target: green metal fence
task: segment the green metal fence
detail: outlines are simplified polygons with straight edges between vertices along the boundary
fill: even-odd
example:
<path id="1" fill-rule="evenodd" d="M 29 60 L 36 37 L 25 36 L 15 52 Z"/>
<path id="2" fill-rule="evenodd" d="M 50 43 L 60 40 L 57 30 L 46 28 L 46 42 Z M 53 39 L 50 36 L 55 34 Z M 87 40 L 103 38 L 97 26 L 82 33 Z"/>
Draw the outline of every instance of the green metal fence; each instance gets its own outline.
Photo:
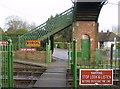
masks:
<path id="1" fill-rule="evenodd" d="M 96 49 L 95 57 L 94 64 L 96 66 L 99 68 L 110 68 L 108 69 L 113 68 L 119 68 L 119 63 L 118 65 L 119 62 L 118 57 L 117 53 L 118 55 L 118 51 L 116 48 L 111 55 L 110 53 L 110 49 Z M 113 58 L 111 60 L 110 57 L 112 54 Z"/>
<path id="2" fill-rule="evenodd" d="M 118 58 L 119 60 L 117 53 L 118 55 L 118 50 L 117 49 L 113 51 L 113 55 L 112 53 L 113 57 L 113 58 L 111 61 L 110 56 L 110 49 L 96 49 L 95 54 L 95 58 L 93 59 L 94 58 L 90 59 L 83 59 L 82 56 L 82 52 L 81 51 L 77 51 L 77 59 L 78 67 L 81 68 L 97 68 L 101 69 L 100 68 L 105 69 L 108 68 L 106 69 L 115 68 L 119 68 L 119 62 Z M 73 57 L 73 52 L 70 51 L 72 50 L 68 50 L 68 53 L 70 53 L 70 55 L 68 55 L 69 61 L 71 60 L 69 59 Z"/>
<path id="3" fill-rule="evenodd" d="M 1 41 L 0 48 L 0 89 L 3 88 L 1 89 L 8 88 L 13 89 L 13 51 L 12 40 L 7 40 L 9 41 Z"/>
<path id="4" fill-rule="evenodd" d="M 77 51 L 76 48 L 76 43 L 77 45 L 76 40 L 75 42 L 74 40 L 72 44 L 68 43 L 68 68 L 71 69 L 71 73 L 73 76 L 73 86 L 76 87 L 76 78 L 77 74 L 76 67 L 79 71 L 79 69 L 113 69 L 113 86 L 120 87 L 120 81 L 119 83 L 120 77 L 120 61 L 118 56 L 119 52 L 118 52 L 119 50 L 118 49 L 114 49 L 112 53 L 111 50 L 112 49 L 96 49 L 95 52 L 95 56 L 94 60 L 93 57 L 91 60 L 91 58 L 88 60 L 82 59 L 82 53 L 81 51 Z M 113 58 L 111 60 L 111 56 L 112 54 Z M 71 48 L 70 46 L 72 46 L 72 50 Z M 77 66 L 76 64 L 77 62 Z"/>

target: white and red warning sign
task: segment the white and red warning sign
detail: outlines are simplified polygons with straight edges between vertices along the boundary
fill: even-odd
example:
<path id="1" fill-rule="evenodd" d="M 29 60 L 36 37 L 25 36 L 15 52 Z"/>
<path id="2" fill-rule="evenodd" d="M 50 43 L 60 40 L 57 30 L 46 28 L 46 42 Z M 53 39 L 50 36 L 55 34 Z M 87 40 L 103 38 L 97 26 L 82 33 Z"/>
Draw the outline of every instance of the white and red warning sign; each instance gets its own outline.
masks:
<path id="1" fill-rule="evenodd" d="M 8 42 L 6 41 L 1 41 L 0 44 L 0 46 L 7 46 L 8 44 Z"/>
<path id="2" fill-rule="evenodd" d="M 112 85 L 113 83 L 113 70 L 111 69 L 80 69 L 79 73 L 80 71 L 79 76 L 79 85 Z"/>
<path id="3" fill-rule="evenodd" d="M 36 49 L 34 48 L 20 48 L 20 51 L 36 51 Z"/>

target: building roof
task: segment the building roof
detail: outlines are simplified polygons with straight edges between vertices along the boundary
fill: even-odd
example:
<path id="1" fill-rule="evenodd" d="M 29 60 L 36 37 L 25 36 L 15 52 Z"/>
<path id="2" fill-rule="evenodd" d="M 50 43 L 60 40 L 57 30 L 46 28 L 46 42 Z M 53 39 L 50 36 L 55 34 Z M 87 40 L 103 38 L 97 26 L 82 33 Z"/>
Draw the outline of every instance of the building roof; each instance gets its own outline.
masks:
<path id="1" fill-rule="evenodd" d="M 99 32 L 98 37 L 98 41 L 101 42 L 109 42 L 107 41 L 112 42 L 113 42 L 115 37 L 116 37 L 116 40 L 119 41 L 120 41 L 120 36 L 117 35 L 112 32 Z"/>

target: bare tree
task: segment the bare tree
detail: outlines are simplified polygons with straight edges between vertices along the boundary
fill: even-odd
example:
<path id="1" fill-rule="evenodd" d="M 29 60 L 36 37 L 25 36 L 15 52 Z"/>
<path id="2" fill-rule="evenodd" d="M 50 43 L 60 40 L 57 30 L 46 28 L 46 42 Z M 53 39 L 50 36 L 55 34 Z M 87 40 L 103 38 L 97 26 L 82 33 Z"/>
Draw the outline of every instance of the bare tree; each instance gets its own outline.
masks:
<path id="1" fill-rule="evenodd" d="M 5 21 L 5 28 L 7 31 L 8 32 L 13 33 L 18 29 L 27 29 L 25 30 L 33 29 L 34 26 L 35 28 L 35 23 L 30 24 L 26 21 L 25 21 L 21 18 L 17 16 L 13 15 L 8 17 L 7 17 Z"/>

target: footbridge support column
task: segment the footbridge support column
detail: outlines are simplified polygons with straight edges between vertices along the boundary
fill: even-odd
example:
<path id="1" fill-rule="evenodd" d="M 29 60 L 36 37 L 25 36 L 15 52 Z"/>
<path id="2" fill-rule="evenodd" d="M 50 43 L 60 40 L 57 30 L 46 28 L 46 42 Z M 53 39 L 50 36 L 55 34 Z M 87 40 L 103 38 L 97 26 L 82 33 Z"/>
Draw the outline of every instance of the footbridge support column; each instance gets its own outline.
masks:
<path id="1" fill-rule="evenodd" d="M 98 43 L 98 23 L 94 21 L 76 21 L 73 25 L 73 39 L 76 39 L 77 41 L 77 50 L 80 51 L 81 51 L 81 45 L 82 47 L 81 42 L 81 40 L 85 34 L 86 35 L 89 37 L 90 43 L 90 50 L 91 54 L 90 55 L 91 59 L 93 59 L 95 55 L 95 50 L 98 46 L 97 47 Z"/>
<path id="2" fill-rule="evenodd" d="M 76 0 L 74 3 L 74 8 L 73 12 L 74 10 L 73 19 L 74 19 L 72 32 L 73 33 L 72 35 L 72 39 L 76 39 L 77 41 L 77 50 L 80 51 L 81 51 L 82 45 L 81 46 L 81 41 L 82 37 L 83 39 L 87 37 L 87 40 L 89 37 L 90 45 L 90 56 L 91 60 L 89 61 L 93 61 L 95 56 L 95 50 L 98 46 L 98 25 L 99 27 L 98 20 L 99 14 L 101 10 L 102 7 L 106 1 L 107 0 L 102 0 L 95 2 L 94 2 L 91 0 L 88 1 L 90 2 L 86 2 L 86 0 Z"/>

